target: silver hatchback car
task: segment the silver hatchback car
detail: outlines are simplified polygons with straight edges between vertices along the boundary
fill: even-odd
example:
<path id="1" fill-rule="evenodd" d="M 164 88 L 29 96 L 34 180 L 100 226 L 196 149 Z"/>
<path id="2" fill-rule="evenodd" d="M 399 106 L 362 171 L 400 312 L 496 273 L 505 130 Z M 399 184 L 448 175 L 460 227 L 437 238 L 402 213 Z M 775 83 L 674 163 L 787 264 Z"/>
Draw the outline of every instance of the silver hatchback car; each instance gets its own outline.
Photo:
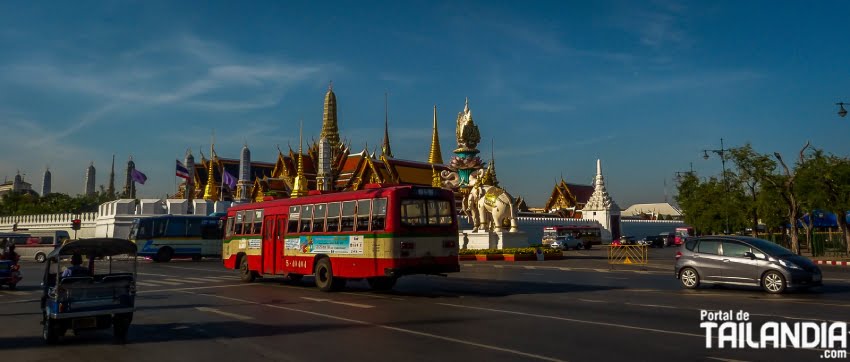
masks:
<path id="1" fill-rule="evenodd" d="M 705 236 L 691 239 L 684 243 L 676 254 L 675 276 L 679 279 L 684 288 L 695 289 L 702 283 L 717 283 L 739 285 L 758 286 L 770 293 L 781 293 L 788 288 L 804 288 L 822 285 L 822 274 L 820 269 L 807 258 L 797 255 L 789 250 L 769 241 L 745 236 Z"/>

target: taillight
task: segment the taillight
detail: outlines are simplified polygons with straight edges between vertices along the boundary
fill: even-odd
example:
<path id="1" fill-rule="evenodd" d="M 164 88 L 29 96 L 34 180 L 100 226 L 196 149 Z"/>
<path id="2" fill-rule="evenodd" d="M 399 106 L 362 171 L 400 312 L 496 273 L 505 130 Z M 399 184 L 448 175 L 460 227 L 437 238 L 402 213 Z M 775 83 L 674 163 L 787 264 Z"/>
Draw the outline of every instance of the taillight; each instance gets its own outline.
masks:
<path id="1" fill-rule="evenodd" d="M 411 242 L 401 242 L 401 249 L 414 249 L 415 247 L 415 243 Z"/>
<path id="2" fill-rule="evenodd" d="M 444 240 L 443 243 L 443 247 L 446 248 L 453 248 L 457 246 L 457 244 L 455 240 Z"/>
<path id="3" fill-rule="evenodd" d="M 675 255 L 675 258 L 678 259 L 682 256 L 682 255 L 681 251 L 677 251 Z"/>

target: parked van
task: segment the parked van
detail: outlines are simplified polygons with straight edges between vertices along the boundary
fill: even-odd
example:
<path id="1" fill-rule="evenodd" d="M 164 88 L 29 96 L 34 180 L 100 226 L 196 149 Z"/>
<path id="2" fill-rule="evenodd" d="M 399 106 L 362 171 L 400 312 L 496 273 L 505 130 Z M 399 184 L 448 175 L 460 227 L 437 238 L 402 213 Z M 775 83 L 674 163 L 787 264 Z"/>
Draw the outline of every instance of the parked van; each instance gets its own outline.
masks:
<path id="1" fill-rule="evenodd" d="M 70 240 L 70 236 L 68 232 L 64 230 L 27 230 L 25 234 L 29 234 L 29 238 L 19 238 L 15 240 L 16 247 L 16 251 L 20 256 L 22 260 L 34 260 L 42 264 L 46 259 L 47 255 L 66 240 Z"/>

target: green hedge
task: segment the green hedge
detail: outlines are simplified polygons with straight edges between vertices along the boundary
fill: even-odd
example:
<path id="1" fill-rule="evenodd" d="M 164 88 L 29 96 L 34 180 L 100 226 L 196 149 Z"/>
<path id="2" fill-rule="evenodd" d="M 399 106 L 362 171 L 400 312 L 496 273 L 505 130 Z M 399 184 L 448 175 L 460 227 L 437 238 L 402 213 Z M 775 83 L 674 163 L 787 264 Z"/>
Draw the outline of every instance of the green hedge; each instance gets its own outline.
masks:
<path id="1" fill-rule="evenodd" d="M 461 255 L 478 255 L 501 254 L 520 254 L 533 255 L 537 253 L 537 248 L 529 247 L 527 248 L 518 248 L 496 249 L 472 249 L 460 250 L 459 253 Z M 554 249 L 548 248 L 541 248 L 544 254 L 562 254 L 562 251 Z"/>

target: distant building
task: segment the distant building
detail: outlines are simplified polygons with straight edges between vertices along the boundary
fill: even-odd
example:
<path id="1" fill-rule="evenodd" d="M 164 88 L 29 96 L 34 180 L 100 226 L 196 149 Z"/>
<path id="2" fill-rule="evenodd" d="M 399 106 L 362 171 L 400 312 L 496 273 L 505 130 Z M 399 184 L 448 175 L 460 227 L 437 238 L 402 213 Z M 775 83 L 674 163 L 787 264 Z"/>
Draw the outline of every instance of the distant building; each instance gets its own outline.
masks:
<path id="1" fill-rule="evenodd" d="M 634 204 L 622 212 L 622 217 L 656 220 L 660 218 L 665 219 L 680 220 L 683 216 L 681 209 L 668 203 L 644 203 L 640 204 Z"/>
<path id="2" fill-rule="evenodd" d="M 42 191 L 41 196 L 45 196 L 51 193 L 52 191 L 52 175 L 49 169 L 46 169 L 44 174 L 43 176 Z"/>
<path id="3" fill-rule="evenodd" d="M 95 193 L 95 172 L 96 172 L 92 161 L 86 171 L 84 195 L 89 196 L 93 196 Z"/>
<path id="4" fill-rule="evenodd" d="M 10 192 L 14 192 L 25 193 L 29 194 L 36 195 L 36 192 L 32 190 L 32 185 L 29 183 L 24 181 L 19 172 L 12 181 L 6 181 L 2 184 L 0 184 L 0 196 L 1 196 Z"/>
<path id="5" fill-rule="evenodd" d="M 562 178 L 553 188 L 552 192 L 543 209 L 544 213 L 553 213 L 558 214 L 563 217 L 576 218 L 581 218 L 581 211 L 594 193 L 594 186 L 568 183 Z"/>

